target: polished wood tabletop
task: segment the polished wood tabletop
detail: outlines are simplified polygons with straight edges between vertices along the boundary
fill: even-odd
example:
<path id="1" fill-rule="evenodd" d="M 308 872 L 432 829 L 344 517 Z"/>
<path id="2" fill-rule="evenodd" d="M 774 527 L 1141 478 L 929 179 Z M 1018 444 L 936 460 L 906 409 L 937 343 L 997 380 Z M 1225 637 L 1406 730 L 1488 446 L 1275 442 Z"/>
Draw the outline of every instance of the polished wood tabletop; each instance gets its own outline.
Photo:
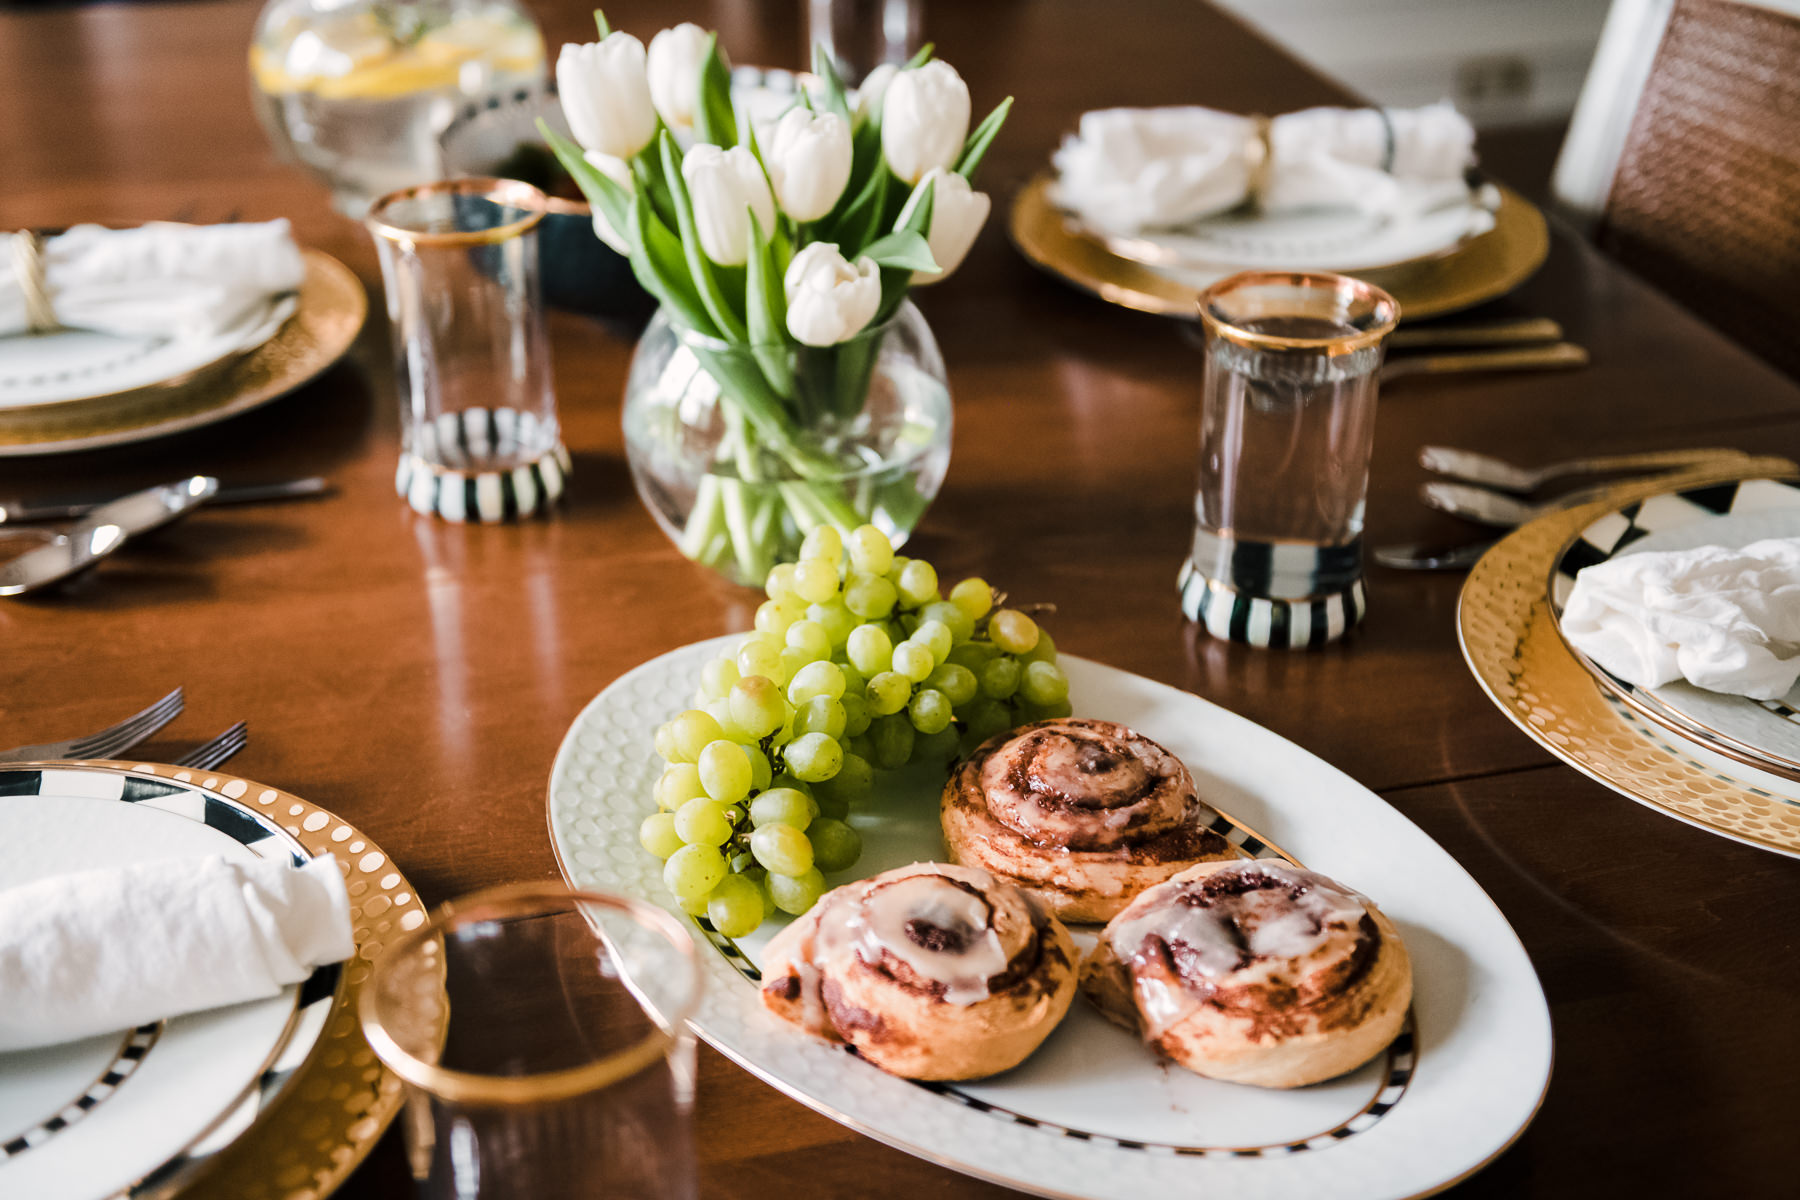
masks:
<path id="1" fill-rule="evenodd" d="M 1316 654 L 1257 651 L 1213 641 L 1181 618 L 1173 582 L 1191 531 L 1200 359 L 1178 323 L 1111 308 L 1036 272 L 1011 249 L 996 218 L 957 277 L 920 297 L 948 361 L 957 423 L 949 479 L 910 546 L 950 577 L 979 573 L 1018 596 L 1053 602 L 1058 647 L 1194 691 L 1277 731 L 1368 785 L 1442 844 L 1500 904 L 1541 974 L 1557 1036 L 1556 1070 L 1539 1118 L 1509 1151 L 1453 1193 L 1467 1197 L 1792 1194 L 1791 1122 L 1800 1105 L 1800 865 L 1658 816 L 1552 760 L 1485 700 L 1459 656 L 1453 619 L 1461 577 L 1371 570 L 1368 623 L 1345 643 Z M 122 489 L 200 470 L 244 482 L 323 473 L 337 486 L 329 499 L 202 512 L 47 599 L 0 602 L 0 746 L 94 729 L 184 683 L 188 714 L 140 754 L 170 756 L 237 719 L 250 721 L 251 745 L 230 767 L 337 811 L 385 846 L 431 904 L 497 882 L 556 876 L 545 820 L 546 779 L 558 743 L 583 703 L 628 668 L 679 645 L 748 626 L 758 598 L 681 559 L 634 496 L 624 459 L 618 409 L 635 333 L 576 316 L 552 315 L 556 389 L 575 465 L 569 502 L 551 518 L 503 527 L 459 527 L 414 515 L 392 494 L 398 432 L 388 335 L 379 305 L 349 359 L 288 399 L 202 432 L 102 453 L 0 461 L 0 496 Z M 320 185 L 275 158 L 251 111 L 244 56 L 258 5 L 100 5 L 0 15 L 0 227 L 290 217 L 301 240 L 343 259 L 379 297 L 375 253 L 361 228 L 332 212 Z M 1382 396 L 1368 512 L 1370 541 L 1459 540 L 1475 531 L 1417 503 L 1419 446 L 1446 442 L 1530 462 L 1592 452 L 1716 443 L 1800 457 L 1800 388 L 1558 229 L 1544 271 L 1491 312 L 1554 316 L 1594 357 L 1582 372 L 1396 381 Z M 925 5 L 925 35 L 971 80 L 977 112 L 1015 94 L 1015 112 L 985 171 L 997 213 L 1084 109 L 1191 101 L 1246 112 L 1345 100 L 1344 92 L 1219 12 L 1190 1 L 970 0 Z M 804 1108 L 707 1051 L 696 1125 L 707 1197 L 968 1197 L 1010 1194 L 867 1140 Z M 799 1 L 633 2 L 608 5 L 614 25 L 644 35 L 686 16 L 718 29 L 736 62 L 800 65 Z M 347 1200 L 400 1196 L 408 1187 L 397 1127 L 338 1193 Z M 587 4 L 536 5 L 552 44 L 592 36 Z"/>

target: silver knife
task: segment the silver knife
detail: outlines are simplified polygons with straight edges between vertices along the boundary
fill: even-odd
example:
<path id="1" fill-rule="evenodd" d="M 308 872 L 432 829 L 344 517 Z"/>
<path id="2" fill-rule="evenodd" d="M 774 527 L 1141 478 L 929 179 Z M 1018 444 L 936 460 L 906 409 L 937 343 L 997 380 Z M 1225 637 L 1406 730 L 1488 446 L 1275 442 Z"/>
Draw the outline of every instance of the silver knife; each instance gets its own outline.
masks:
<path id="1" fill-rule="evenodd" d="M 320 476 L 275 483 L 221 488 L 205 502 L 210 505 L 254 503 L 321 495 L 331 491 L 330 483 Z M 0 501 L 0 525 L 75 520 L 113 498 L 106 498 L 58 502 Z"/>

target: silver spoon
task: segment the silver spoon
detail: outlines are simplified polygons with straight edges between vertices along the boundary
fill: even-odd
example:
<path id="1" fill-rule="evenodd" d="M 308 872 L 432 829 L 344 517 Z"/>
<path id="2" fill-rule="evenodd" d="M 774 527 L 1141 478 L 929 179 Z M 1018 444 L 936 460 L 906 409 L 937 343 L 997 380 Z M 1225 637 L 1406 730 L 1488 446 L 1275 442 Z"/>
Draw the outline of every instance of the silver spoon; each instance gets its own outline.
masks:
<path id="1" fill-rule="evenodd" d="M 209 476 L 195 476 L 175 482 L 151 487 L 97 507 L 62 534 L 0 566 L 0 597 L 21 595 L 46 587 L 91 568 L 125 543 L 128 538 L 145 534 L 175 521 L 210 498 L 218 490 L 218 480 Z"/>

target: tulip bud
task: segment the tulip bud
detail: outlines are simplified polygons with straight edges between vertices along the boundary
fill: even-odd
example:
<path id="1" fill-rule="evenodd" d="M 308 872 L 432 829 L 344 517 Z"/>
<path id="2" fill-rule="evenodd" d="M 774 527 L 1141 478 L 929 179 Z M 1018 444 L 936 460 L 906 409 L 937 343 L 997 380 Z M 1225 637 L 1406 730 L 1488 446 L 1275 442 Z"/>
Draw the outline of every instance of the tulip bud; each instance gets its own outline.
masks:
<path id="1" fill-rule="evenodd" d="M 627 191 L 634 187 L 630 166 L 623 160 L 594 151 L 587 151 L 584 155 L 585 160 Z M 603 243 L 621 255 L 629 255 L 629 244 L 621 232 L 613 227 L 603 211 L 598 205 L 591 205 L 594 232 Z"/>
<path id="2" fill-rule="evenodd" d="M 952 169 L 961 153 L 969 132 L 971 104 L 968 88 L 954 68 L 938 59 L 917 68 L 901 71 L 886 88 L 882 106 L 881 137 L 883 155 L 894 174 L 909 185 L 915 185 L 933 168 Z"/>
<path id="3" fill-rule="evenodd" d="M 694 145 L 684 157 L 681 170 L 689 191 L 701 247 L 707 258 L 721 266 L 741 266 L 747 261 L 751 240 L 751 213 L 766 236 L 774 229 L 775 208 L 769 185 L 758 162 L 749 149 L 739 146 L 726 151 L 712 144 Z"/>
<path id="4" fill-rule="evenodd" d="M 658 125 L 646 76 L 646 54 L 643 44 L 629 34 L 614 32 L 599 43 L 563 45 L 557 64 L 557 79 L 561 103 L 574 137 L 586 149 L 628 161 L 649 145 Z"/>
<path id="5" fill-rule="evenodd" d="M 799 107 L 786 112 L 762 138 L 761 147 L 776 200 L 784 212 L 797 221 L 811 221 L 827 215 L 838 201 L 849 179 L 852 163 L 852 146 L 849 125 L 835 113 L 813 114 Z"/>
<path id="6" fill-rule="evenodd" d="M 787 304 L 786 326 L 791 335 L 802 344 L 824 347 L 843 342 L 862 330 L 874 316 L 882 300 L 878 266 L 866 257 L 858 258 L 855 264 L 846 261 L 835 244 L 817 242 L 806 245 L 791 261 L 783 281 Z"/>
<path id="7" fill-rule="evenodd" d="M 932 195 L 932 205 L 926 239 L 933 258 L 941 269 L 936 273 L 921 271 L 913 273 L 912 283 L 919 284 L 941 281 L 954 271 L 966 256 L 990 212 L 991 200 L 986 194 L 974 191 L 961 175 L 934 167 L 919 183 L 909 197 L 896 222 L 896 229 L 904 228 L 927 193 Z"/>
<path id="8" fill-rule="evenodd" d="M 672 131 L 682 135 L 691 135 L 694 129 L 696 111 L 700 103 L 701 77 L 708 51 L 709 34 L 699 26 L 690 22 L 659 31 L 650 42 L 647 58 L 648 85 L 655 109 Z"/>
<path id="9" fill-rule="evenodd" d="M 873 69 L 856 91 L 855 117 L 859 123 L 866 120 L 880 108 L 886 91 L 900 70 L 892 63 L 883 63 Z"/>

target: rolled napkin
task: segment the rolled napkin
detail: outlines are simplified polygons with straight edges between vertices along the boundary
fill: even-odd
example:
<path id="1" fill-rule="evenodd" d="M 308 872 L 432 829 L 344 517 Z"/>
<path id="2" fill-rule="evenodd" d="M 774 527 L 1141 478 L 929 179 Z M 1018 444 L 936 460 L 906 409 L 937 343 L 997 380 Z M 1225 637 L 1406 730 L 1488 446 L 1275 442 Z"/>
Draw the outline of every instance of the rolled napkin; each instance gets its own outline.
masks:
<path id="1" fill-rule="evenodd" d="M 1268 120 L 1265 136 L 1261 120 L 1195 106 L 1090 111 L 1052 157 L 1058 173 L 1052 198 L 1093 227 L 1121 233 L 1178 226 L 1238 207 L 1254 197 L 1266 213 L 1321 208 L 1348 208 L 1378 215 L 1428 209 L 1466 192 L 1463 174 L 1474 162 L 1472 126 L 1449 103 L 1414 109 L 1307 109 Z"/>
<path id="2" fill-rule="evenodd" d="M 1800 538 L 1759 540 L 1736 551 L 1717 546 L 1623 555 L 1580 571 L 1564 609 L 1560 627 L 1570 643 L 1606 670 L 1639 687 L 1656 687 L 1681 679 L 1711 691 L 1769 701 L 1784 696 L 1800 681 Z"/>
<path id="3" fill-rule="evenodd" d="M 229 329 L 272 298 L 299 289 L 306 267 L 286 219 L 271 222 L 201 226 L 156 222 L 123 230 L 83 224 L 42 242 L 43 282 L 56 322 L 63 327 L 93 330 L 122 336 L 205 337 Z M 18 254 L 0 255 L 0 338 L 28 332 L 34 327 Z"/>
<path id="4" fill-rule="evenodd" d="M 0 1052 L 53 1044 L 130 1028 L 161 1018 L 273 996 L 308 977 L 316 967 L 348 958 L 354 951 L 347 892 L 336 860 L 326 855 L 297 868 L 278 861 L 167 860 L 58 876 L 0 891 Z"/>

